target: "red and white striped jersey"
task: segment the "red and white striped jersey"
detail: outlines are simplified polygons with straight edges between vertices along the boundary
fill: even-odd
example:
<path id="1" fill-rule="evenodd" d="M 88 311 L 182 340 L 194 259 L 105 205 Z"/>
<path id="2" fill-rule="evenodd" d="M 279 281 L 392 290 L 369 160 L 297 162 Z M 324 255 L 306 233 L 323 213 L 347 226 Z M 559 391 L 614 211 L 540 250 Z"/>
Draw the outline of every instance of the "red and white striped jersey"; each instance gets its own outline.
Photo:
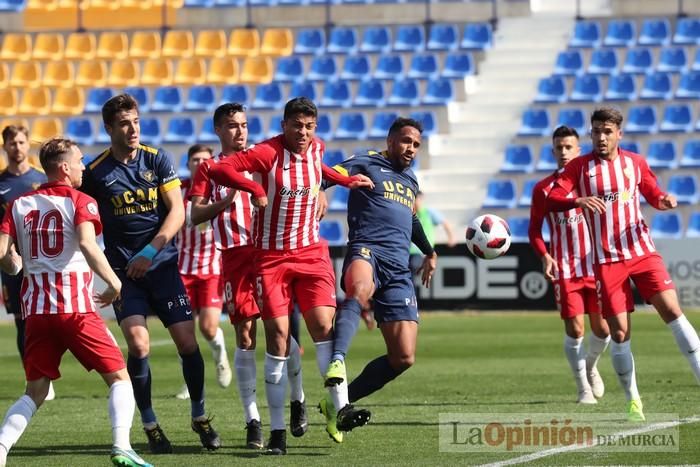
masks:
<path id="1" fill-rule="evenodd" d="M 93 198 L 64 184 L 53 182 L 42 185 L 36 190 L 25 194 L 16 199 L 7 211 L 0 227 L 0 231 L 11 235 L 23 260 L 24 278 L 21 291 L 22 296 L 23 316 L 66 313 L 80 313 L 95 312 L 96 308 L 92 300 L 93 290 L 93 273 L 79 247 L 77 226 L 83 222 L 92 222 L 98 235 L 102 230 L 97 203 Z"/>
<path id="2" fill-rule="evenodd" d="M 219 244 L 216 240 L 214 230 L 210 222 L 205 222 L 194 226 L 191 221 L 191 202 L 187 199 L 188 183 L 183 183 L 183 197 L 185 206 L 186 220 L 177 237 L 178 259 L 179 272 L 184 275 L 216 275 L 221 274 L 221 255 Z"/>
<path id="3" fill-rule="evenodd" d="M 555 172 L 537 183 L 533 189 L 530 216 L 529 232 L 530 243 L 539 255 L 543 256 L 547 250 L 542 235 L 542 226 L 544 219 L 548 223 L 551 235 L 549 253 L 557 263 L 559 270 L 558 278 L 568 279 L 590 277 L 594 276 L 591 239 L 589 235 L 588 228 L 581 209 L 573 209 L 561 212 L 547 211 L 545 204 L 548 195 L 557 179 L 559 173 Z M 574 193 L 570 193 L 568 197 L 574 197 Z"/>
<path id="4" fill-rule="evenodd" d="M 664 195 L 658 186 L 656 177 L 650 169 L 645 159 L 641 155 L 619 149 L 618 156 L 613 160 L 605 160 L 592 153 L 577 158 L 567 164 L 555 183 L 566 192 L 576 191 L 580 197 L 597 196 L 606 203 L 606 211 L 601 214 L 585 211 L 585 216 L 593 244 L 594 259 L 600 264 L 640 257 L 656 250 L 640 208 L 640 192 L 653 207 L 658 207 L 660 197 Z"/>
<path id="5" fill-rule="evenodd" d="M 250 194 L 239 190 L 232 203 L 211 220 L 216 240 L 222 250 L 252 244 L 251 229 L 253 206 L 250 200 Z M 231 189 L 217 184 L 209 177 L 209 170 L 212 164 L 216 164 L 226 156 L 220 154 L 214 158 L 203 162 L 196 173 L 188 197 L 199 196 L 210 202 L 217 202 L 223 199 L 230 193 Z M 252 180 L 251 174 L 246 172 L 245 177 Z"/>

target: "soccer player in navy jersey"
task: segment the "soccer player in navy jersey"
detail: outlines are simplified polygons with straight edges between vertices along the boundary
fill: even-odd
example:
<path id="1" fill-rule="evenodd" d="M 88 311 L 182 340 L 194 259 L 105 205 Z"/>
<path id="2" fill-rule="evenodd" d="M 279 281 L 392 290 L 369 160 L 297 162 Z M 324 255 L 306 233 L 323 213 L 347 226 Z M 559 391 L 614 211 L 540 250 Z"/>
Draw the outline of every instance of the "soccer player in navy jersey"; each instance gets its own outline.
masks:
<path id="1" fill-rule="evenodd" d="M 173 239 L 183 225 L 185 215 L 179 180 L 171 157 L 163 151 L 140 143 L 139 109 L 136 100 L 128 94 L 120 94 L 108 100 L 101 109 L 104 126 L 111 139 L 111 146 L 90 163 L 84 175 L 82 189 L 97 200 L 104 227 L 105 254 L 123 284 L 121 296 L 114 304 L 115 313 L 128 345 L 127 368 L 133 384 L 135 397 L 151 452 L 156 453 L 171 453 L 172 446 L 159 425 L 151 401 L 151 373 L 149 365 L 149 335 L 145 319 L 149 311 L 155 312 L 169 332 L 182 359 L 183 375 L 191 397 L 192 430 L 197 433 L 203 446 L 210 450 L 218 449 L 222 442 L 205 414 L 204 393 L 204 363 L 196 339 L 192 310 L 178 268 L 178 253 Z"/>
<path id="2" fill-rule="evenodd" d="M 361 174 L 368 176 L 374 183 L 374 189 L 351 190 L 348 201 L 349 242 L 340 283 L 347 296 L 336 313 L 334 350 L 326 375 L 326 385 L 340 384 L 346 379 L 345 356 L 359 324 L 361 310 L 369 308 L 369 299 L 373 299 L 375 317 L 386 344 L 387 353 L 370 362 L 348 388 L 349 399 L 352 403 L 378 390 L 414 364 L 418 325 L 418 310 L 409 262 L 409 252 L 412 241 L 425 255 L 420 268 L 422 283 L 427 287 L 436 268 L 437 257 L 425 234 L 415 213 L 415 199 L 419 190 L 417 180 L 410 166 L 421 146 L 422 125 L 413 119 L 397 118 L 389 129 L 386 150 L 380 153 L 371 151 L 366 154 L 353 156 L 333 168 L 341 173 L 349 176 Z"/>

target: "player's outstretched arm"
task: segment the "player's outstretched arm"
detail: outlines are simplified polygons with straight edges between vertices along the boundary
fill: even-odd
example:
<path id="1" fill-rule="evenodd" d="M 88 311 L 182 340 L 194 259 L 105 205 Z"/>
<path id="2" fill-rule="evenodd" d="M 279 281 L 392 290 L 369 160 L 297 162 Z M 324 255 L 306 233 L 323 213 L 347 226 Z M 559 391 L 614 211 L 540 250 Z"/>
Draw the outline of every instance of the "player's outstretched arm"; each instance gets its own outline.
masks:
<path id="1" fill-rule="evenodd" d="M 95 229 L 93 222 L 86 221 L 77 225 L 77 230 L 79 247 L 91 269 L 107 284 L 107 288 L 93 297 L 95 301 L 100 307 L 104 307 L 112 303 L 119 295 L 121 288 L 121 282 L 110 266 L 102 250 L 97 243 Z"/>
<path id="2" fill-rule="evenodd" d="M 363 174 L 358 174 L 350 176 L 339 172 L 336 170 L 322 163 L 322 176 L 325 181 L 330 182 L 325 186 L 331 186 L 334 184 L 340 185 L 352 189 L 365 188 L 374 189 L 374 183 L 370 178 Z"/>
<path id="3" fill-rule="evenodd" d="M 11 236 L 1 231 L 0 236 L 0 268 L 9 275 L 16 275 L 22 270 L 22 260 L 13 247 L 14 241 Z"/>
<path id="4" fill-rule="evenodd" d="M 231 190 L 225 198 L 215 202 L 208 202 L 203 196 L 191 196 L 191 206 L 190 221 L 193 226 L 195 226 L 213 219 L 221 212 L 229 206 L 238 192 L 237 190 Z"/>

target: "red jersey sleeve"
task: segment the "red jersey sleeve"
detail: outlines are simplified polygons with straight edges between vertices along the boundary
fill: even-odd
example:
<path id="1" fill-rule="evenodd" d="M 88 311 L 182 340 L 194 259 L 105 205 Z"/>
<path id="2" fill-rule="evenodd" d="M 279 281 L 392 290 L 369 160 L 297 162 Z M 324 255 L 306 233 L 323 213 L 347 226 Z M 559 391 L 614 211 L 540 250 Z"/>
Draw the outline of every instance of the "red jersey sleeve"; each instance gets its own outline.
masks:
<path id="1" fill-rule="evenodd" d="M 322 175 L 323 179 L 334 184 L 341 185 L 347 187 L 353 182 L 359 179 L 358 175 L 348 176 L 344 175 L 334 169 L 329 167 L 325 164 L 322 164 Z"/>
<path id="2" fill-rule="evenodd" d="M 14 205 L 14 200 L 6 209 L 1 223 L 0 224 L 0 232 L 7 234 L 11 236 L 15 242 L 17 241 L 16 226 L 15 228 L 14 218 L 12 214 L 13 209 Z"/>
<path id="3" fill-rule="evenodd" d="M 190 199 L 194 196 L 198 196 L 208 200 L 211 195 L 212 189 L 210 181 L 210 176 L 211 160 L 206 160 L 201 163 L 198 168 L 191 183 L 190 189 L 187 194 L 187 198 Z"/>
<path id="4" fill-rule="evenodd" d="M 568 163 L 560 173 L 556 181 L 554 186 L 546 198 L 545 206 L 547 211 L 553 211 L 557 212 L 564 211 L 577 207 L 575 203 L 576 198 L 567 198 L 568 194 L 575 190 L 577 180 L 579 179 L 582 166 L 579 162 L 582 156 Z"/>
<path id="5" fill-rule="evenodd" d="M 546 213 L 546 197 L 540 183 L 538 183 L 533 190 L 530 212 L 530 216 L 528 232 L 530 243 L 536 253 L 541 257 L 547 253 L 546 245 L 542 233 L 542 227 Z"/>
<path id="6" fill-rule="evenodd" d="M 246 171 L 250 172 L 267 173 L 272 168 L 273 162 L 277 155 L 277 149 L 272 143 L 272 139 L 252 147 L 247 150 L 228 156 L 220 162 L 210 167 L 209 175 L 217 184 L 245 191 L 250 193 L 257 197 L 264 197 L 266 194 L 262 187 L 257 183 L 246 178 L 242 173 Z"/>
<path id="7" fill-rule="evenodd" d="M 647 162 L 644 158 L 640 157 L 639 161 L 641 176 L 639 187 L 640 192 L 649 203 L 649 204 L 658 209 L 660 205 L 660 198 L 666 194 L 659 188 L 657 177 L 651 170 Z"/>
<path id="8" fill-rule="evenodd" d="M 77 226 L 84 222 L 92 222 L 94 226 L 96 235 L 102 234 L 102 226 L 99 214 L 97 203 L 94 199 L 87 195 L 76 190 L 74 192 L 73 201 L 75 205 L 74 225 Z"/>

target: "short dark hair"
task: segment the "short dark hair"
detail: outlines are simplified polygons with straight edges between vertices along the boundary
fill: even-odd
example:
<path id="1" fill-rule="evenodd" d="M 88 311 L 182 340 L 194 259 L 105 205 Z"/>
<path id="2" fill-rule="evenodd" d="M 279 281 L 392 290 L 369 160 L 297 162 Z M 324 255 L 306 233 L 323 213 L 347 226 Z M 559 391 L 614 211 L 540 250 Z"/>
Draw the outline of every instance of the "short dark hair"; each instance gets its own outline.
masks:
<path id="1" fill-rule="evenodd" d="M 304 97 L 295 97 L 287 102 L 284 109 L 283 120 L 287 120 L 292 117 L 300 114 L 317 118 L 318 114 L 318 111 L 316 106 L 311 99 Z"/>
<path id="2" fill-rule="evenodd" d="M 74 141 L 69 139 L 58 137 L 54 137 L 44 142 L 41 146 L 39 152 L 39 161 L 45 173 L 53 173 L 57 170 L 58 164 L 66 160 L 66 156 L 73 147 L 77 147 L 79 145 Z"/>
<path id="3" fill-rule="evenodd" d="M 211 155 L 213 156 L 213 150 L 210 146 L 203 144 L 193 144 L 188 150 L 187 154 L 187 158 L 188 162 L 194 154 L 201 152 L 207 152 Z"/>
<path id="4" fill-rule="evenodd" d="M 4 128 L 2 132 L 3 144 L 6 144 L 10 139 L 14 138 L 17 134 L 22 133 L 29 139 L 29 131 L 25 126 L 21 125 L 9 125 Z"/>
<path id="5" fill-rule="evenodd" d="M 552 135 L 552 141 L 557 138 L 574 137 L 579 140 L 579 135 L 575 128 L 563 125 L 558 127 L 554 131 Z"/>
<path id="6" fill-rule="evenodd" d="M 615 124 L 619 128 L 621 128 L 623 120 L 623 116 L 621 112 L 617 109 L 612 107 L 602 107 L 594 110 L 590 119 L 592 125 L 594 121 L 595 122 L 603 122 L 601 123 L 609 122 Z"/>
<path id="7" fill-rule="evenodd" d="M 215 127 L 219 127 L 221 125 L 224 118 L 240 112 L 243 113 L 245 112 L 245 108 L 243 104 L 233 102 L 235 103 L 225 103 L 217 107 L 214 113 L 213 118 L 213 123 Z"/>
<path id="8" fill-rule="evenodd" d="M 103 123 L 108 125 L 112 124 L 115 116 L 120 112 L 134 110 L 139 111 L 137 99 L 128 94 L 125 93 L 114 96 L 105 102 L 102 108 L 102 113 Z"/>
<path id="9" fill-rule="evenodd" d="M 408 126 L 415 128 L 421 135 L 423 131 L 423 125 L 418 121 L 412 118 L 398 117 L 392 124 L 388 131 L 388 135 L 390 136 L 405 127 Z"/>

